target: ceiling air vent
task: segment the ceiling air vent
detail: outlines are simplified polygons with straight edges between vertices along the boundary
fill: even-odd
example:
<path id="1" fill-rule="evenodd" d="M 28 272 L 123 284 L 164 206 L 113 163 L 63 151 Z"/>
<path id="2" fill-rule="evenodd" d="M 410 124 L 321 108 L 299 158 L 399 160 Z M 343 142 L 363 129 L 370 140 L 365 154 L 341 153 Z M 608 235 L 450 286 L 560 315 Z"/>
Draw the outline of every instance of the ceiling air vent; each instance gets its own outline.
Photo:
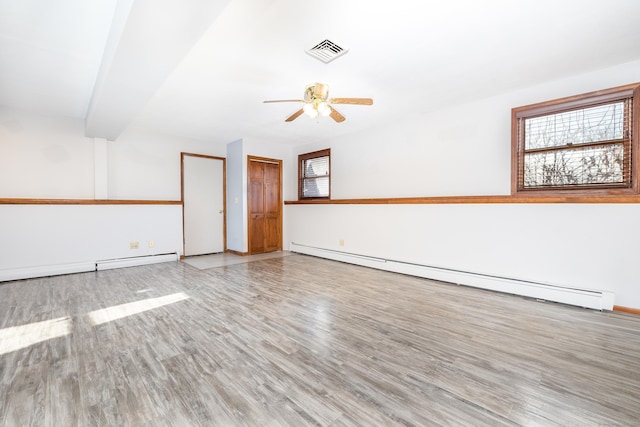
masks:
<path id="1" fill-rule="evenodd" d="M 334 43 L 329 40 L 324 40 L 305 52 L 315 58 L 325 63 L 328 63 L 341 56 L 348 52 L 348 49 L 343 48 Z"/>

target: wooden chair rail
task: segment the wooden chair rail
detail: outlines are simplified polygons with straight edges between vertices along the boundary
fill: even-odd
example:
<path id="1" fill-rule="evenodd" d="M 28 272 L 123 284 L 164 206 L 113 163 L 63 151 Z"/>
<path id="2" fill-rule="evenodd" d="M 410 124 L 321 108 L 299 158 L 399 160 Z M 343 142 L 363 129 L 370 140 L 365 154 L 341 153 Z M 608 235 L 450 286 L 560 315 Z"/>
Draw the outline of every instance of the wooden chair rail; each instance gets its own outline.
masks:
<path id="1" fill-rule="evenodd" d="M 505 195 L 501 196 L 447 196 L 425 197 L 387 198 L 338 199 L 325 199 L 290 201 L 284 201 L 285 205 L 304 205 L 327 204 L 510 204 L 514 203 L 523 204 L 553 204 L 562 203 L 585 204 L 629 204 L 640 203 L 640 195 L 610 195 L 588 196 L 584 195 L 566 196 L 547 196 L 543 197 L 529 196 L 518 196 Z"/>
<path id="2" fill-rule="evenodd" d="M 23 205 L 181 205 L 183 201 L 177 200 L 118 200 L 96 199 L 50 199 L 28 198 L 0 198 L 0 205 L 14 205 L 18 204 Z"/>

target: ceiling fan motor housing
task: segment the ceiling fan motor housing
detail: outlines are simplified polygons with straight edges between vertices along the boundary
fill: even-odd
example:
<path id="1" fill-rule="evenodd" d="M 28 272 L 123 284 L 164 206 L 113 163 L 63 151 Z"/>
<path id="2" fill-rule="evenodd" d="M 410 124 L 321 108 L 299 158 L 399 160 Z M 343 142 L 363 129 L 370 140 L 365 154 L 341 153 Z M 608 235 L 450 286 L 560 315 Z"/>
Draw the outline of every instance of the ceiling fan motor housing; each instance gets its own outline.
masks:
<path id="1" fill-rule="evenodd" d="M 329 91 L 328 85 L 323 84 L 319 83 L 314 83 L 307 86 L 305 90 L 304 97 L 305 102 L 312 102 L 316 100 L 322 101 L 326 101 L 328 94 L 328 89 Z"/>

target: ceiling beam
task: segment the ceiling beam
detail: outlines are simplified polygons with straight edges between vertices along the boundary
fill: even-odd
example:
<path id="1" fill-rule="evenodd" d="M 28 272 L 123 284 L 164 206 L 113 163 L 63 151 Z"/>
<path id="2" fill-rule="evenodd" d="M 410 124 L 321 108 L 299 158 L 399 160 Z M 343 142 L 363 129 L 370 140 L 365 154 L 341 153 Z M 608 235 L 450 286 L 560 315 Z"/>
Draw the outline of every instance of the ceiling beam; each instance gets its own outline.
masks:
<path id="1" fill-rule="evenodd" d="M 118 0 L 111 29 L 85 121 L 85 136 L 115 140 L 124 131 L 204 33 L 222 12 L 230 0 L 219 1 L 201 0 Z"/>

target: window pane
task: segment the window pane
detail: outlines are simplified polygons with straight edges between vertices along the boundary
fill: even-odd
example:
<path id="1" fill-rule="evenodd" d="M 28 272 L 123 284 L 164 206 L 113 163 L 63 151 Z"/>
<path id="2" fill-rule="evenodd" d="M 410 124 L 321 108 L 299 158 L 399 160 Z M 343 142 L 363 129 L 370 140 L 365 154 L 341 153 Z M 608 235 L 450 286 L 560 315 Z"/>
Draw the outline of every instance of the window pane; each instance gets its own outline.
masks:
<path id="1" fill-rule="evenodd" d="M 303 180 L 303 197 L 329 197 L 329 179 L 328 175 L 323 177 L 311 178 L 307 178 Z"/>
<path id="2" fill-rule="evenodd" d="M 570 185 L 591 185 L 624 183 L 624 145 L 620 143 L 606 145 L 525 154 L 524 165 L 524 188 Z"/>
<path id="3" fill-rule="evenodd" d="M 576 144 L 623 139 L 624 123 L 624 100 L 614 103 L 539 117 L 525 119 L 525 150 L 543 148 L 564 146 Z"/>
<path id="4" fill-rule="evenodd" d="M 309 198 L 330 198 L 330 148 L 309 153 L 298 155 L 299 165 L 298 195 L 300 199 Z"/>
<path id="5" fill-rule="evenodd" d="M 322 157 L 312 158 L 304 161 L 304 176 L 306 177 L 329 176 L 329 156 L 324 156 Z"/>

